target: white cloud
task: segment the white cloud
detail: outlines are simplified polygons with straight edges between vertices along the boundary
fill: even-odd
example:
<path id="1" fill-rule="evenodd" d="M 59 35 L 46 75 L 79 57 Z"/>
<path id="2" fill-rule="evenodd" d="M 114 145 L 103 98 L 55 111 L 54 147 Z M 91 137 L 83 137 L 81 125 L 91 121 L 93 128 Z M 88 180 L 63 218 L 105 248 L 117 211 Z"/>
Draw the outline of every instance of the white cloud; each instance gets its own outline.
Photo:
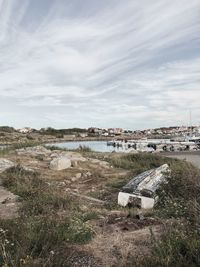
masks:
<path id="1" fill-rule="evenodd" d="M 176 124 L 187 120 L 184 109 L 190 108 L 194 110 L 193 114 L 195 123 L 199 123 L 198 117 L 200 102 L 200 53 L 199 49 L 200 41 L 200 4 L 199 0 L 178 0 L 170 4 L 168 0 L 151 1 L 143 0 L 139 2 L 135 0 L 116 1 L 112 0 L 99 2 L 95 0 L 87 1 L 81 10 L 77 9 L 81 2 L 77 1 L 70 4 L 64 1 L 48 1 L 49 5 L 45 6 L 38 2 L 35 9 L 35 0 L 5 0 L 0 2 L 0 101 L 13 102 L 12 107 L 0 104 L 0 111 L 6 114 L 16 114 L 12 117 L 26 115 L 21 120 L 21 124 L 26 124 L 31 117 L 35 127 L 45 123 L 62 127 L 64 120 L 71 126 L 85 125 L 85 127 L 92 125 L 109 126 L 115 125 L 130 128 L 147 127 L 168 124 Z M 19 124 L 21 119 L 11 120 L 12 115 L 7 115 L 7 124 Z M 41 114 L 37 122 L 33 119 L 37 114 L 39 109 Z M 64 119 L 59 118 L 61 111 Z M 72 117 L 67 116 L 70 111 Z"/>

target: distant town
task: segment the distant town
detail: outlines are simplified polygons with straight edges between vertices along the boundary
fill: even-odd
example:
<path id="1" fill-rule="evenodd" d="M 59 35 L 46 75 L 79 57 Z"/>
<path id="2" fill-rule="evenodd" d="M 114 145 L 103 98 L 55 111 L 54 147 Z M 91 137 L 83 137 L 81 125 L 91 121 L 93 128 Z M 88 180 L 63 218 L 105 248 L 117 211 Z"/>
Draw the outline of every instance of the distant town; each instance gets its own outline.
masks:
<path id="1" fill-rule="evenodd" d="M 150 139 L 160 139 L 158 138 L 166 139 L 179 139 L 183 138 L 185 140 L 186 137 L 200 137 L 200 126 L 184 126 L 162 127 L 153 129 L 139 130 L 130 130 L 119 128 L 103 128 L 91 127 L 86 129 L 78 128 L 55 129 L 50 127 L 44 128 L 39 129 L 39 130 L 28 127 L 17 129 L 12 127 L 4 126 L 0 126 L 0 144 L 4 144 L 18 142 L 48 142 L 72 140 L 113 140 L 111 139 L 120 140 L 141 139 L 145 138 Z"/>

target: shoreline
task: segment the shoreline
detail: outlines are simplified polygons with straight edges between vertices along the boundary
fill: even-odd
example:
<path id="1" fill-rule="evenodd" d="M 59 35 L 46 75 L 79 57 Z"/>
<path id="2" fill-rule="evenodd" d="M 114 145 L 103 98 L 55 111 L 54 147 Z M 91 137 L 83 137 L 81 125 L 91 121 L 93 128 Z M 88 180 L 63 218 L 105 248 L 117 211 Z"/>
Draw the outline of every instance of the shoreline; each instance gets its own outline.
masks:
<path id="1" fill-rule="evenodd" d="M 108 137 L 98 137 L 100 138 L 92 137 L 79 137 L 75 138 L 64 138 L 57 139 L 59 138 L 54 139 L 44 140 L 39 141 L 35 140 L 31 140 L 26 142 L 8 142 L 0 143 L 0 146 L 7 146 L 19 144 L 34 143 L 44 144 L 57 143 L 72 142 L 89 141 L 110 141 L 114 138 Z"/>

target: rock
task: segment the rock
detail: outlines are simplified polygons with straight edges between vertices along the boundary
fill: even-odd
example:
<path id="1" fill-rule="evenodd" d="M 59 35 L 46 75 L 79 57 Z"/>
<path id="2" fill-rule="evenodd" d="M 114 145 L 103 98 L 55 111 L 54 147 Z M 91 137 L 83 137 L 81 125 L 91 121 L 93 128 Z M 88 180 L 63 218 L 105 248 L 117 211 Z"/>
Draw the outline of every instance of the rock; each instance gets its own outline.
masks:
<path id="1" fill-rule="evenodd" d="M 86 174 L 87 178 L 88 177 L 92 176 L 91 172 L 88 171 Z"/>
<path id="2" fill-rule="evenodd" d="M 131 148 L 126 150 L 125 149 L 125 153 L 127 153 L 138 154 L 140 152 L 135 149 Z"/>
<path id="3" fill-rule="evenodd" d="M 72 190 L 70 188 L 66 188 L 65 191 L 68 192 Z"/>
<path id="4" fill-rule="evenodd" d="M 73 182 L 74 182 L 78 179 L 76 177 L 72 177 L 71 180 Z"/>
<path id="5" fill-rule="evenodd" d="M 50 169 L 55 170 L 63 170 L 71 167 L 71 160 L 68 158 L 63 156 L 58 158 L 53 159 L 50 163 Z"/>
<path id="6" fill-rule="evenodd" d="M 97 164 L 101 161 L 100 160 L 91 158 L 89 159 L 91 163 Z"/>
<path id="7" fill-rule="evenodd" d="M 53 153 L 49 156 L 52 158 L 54 158 L 58 157 L 58 154 L 57 153 Z"/>
<path id="8" fill-rule="evenodd" d="M 26 171 L 33 172 L 35 171 L 31 168 L 26 166 L 22 166 L 22 168 Z"/>
<path id="9" fill-rule="evenodd" d="M 71 182 L 72 181 L 68 180 L 63 181 L 65 182 L 65 185 L 71 184 Z"/>
<path id="10" fill-rule="evenodd" d="M 0 203 L 4 204 L 7 203 L 12 203 L 16 201 L 18 197 L 18 196 L 15 195 L 4 188 L 0 186 Z"/>
<path id="11" fill-rule="evenodd" d="M 74 178 L 73 176 L 71 179 L 72 182 L 74 182 L 78 180 L 82 177 L 82 174 L 81 173 L 77 173 Z"/>
<path id="12" fill-rule="evenodd" d="M 18 217 L 18 207 L 17 203 L 18 197 L 1 186 L 0 187 L 0 219 L 13 219 Z"/>
<path id="13" fill-rule="evenodd" d="M 59 181 L 58 186 L 62 186 L 60 187 L 65 186 L 65 182 L 60 182 Z"/>
<path id="14" fill-rule="evenodd" d="M 139 211 L 138 210 L 138 215 L 137 213 L 136 218 L 140 220 L 144 220 L 145 219 L 143 213 Z"/>
<path id="15" fill-rule="evenodd" d="M 78 162 L 74 160 L 72 160 L 71 163 L 72 167 L 77 167 L 78 166 Z"/>
<path id="16" fill-rule="evenodd" d="M 1 158 L 0 161 L 0 173 L 5 171 L 5 170 L 14 166 L 15 166 L 15 162 L 14 164 L 12 161 L 5 159 Z"/>
<path id="17" fill-rule="evenodd" d="M 78 193 L 80 191 L 77 189 L 73 189 L 73 192 Z"/>
<path id="18" fill-rule="evenodd" d="M 100 165 L 101 167 L 105 168 L 109 168 L 109 163 L 108 162 L 96 159 L 91 159 L 93 158 L 89 159 L 91 163 Z"/>
<path id="19" fill-rule="evenodd" d="M 83 157 L 80 153 L 75 152 L 71 152 L 71 151 L 69 152 L 62 152 L 61 155 L 68 158 L 69 159 L 74 162 L 74 161 L 79 162 L 83 162 L 87 161 L 87 159 Z"/>
<path id="20" fill-rule="evenodd" d="M 74 176 L 78 179 L 80 179 L 82 175 L 81 173 L 78 173 Z"/>
<path id="21" fill-rule="evenodd" d="M 27 154 L 31 156 L 36 156 L 41 155 L 46 156 L 50 154 L 51 152 L 51 150 L 49 150 L 46 148 L 42 146 L 36 146 L 34 147 L 30 147 L 19 149 L 16 150 L 18 155 L 27 155 Z"/>

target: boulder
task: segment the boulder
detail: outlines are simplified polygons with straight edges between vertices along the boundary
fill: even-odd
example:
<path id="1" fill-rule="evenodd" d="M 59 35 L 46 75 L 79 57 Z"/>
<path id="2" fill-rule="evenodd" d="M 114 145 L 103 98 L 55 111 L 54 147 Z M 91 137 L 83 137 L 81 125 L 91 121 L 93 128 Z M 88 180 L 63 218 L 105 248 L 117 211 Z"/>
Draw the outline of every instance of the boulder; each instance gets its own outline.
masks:
<path id="1" fill-rule="evenodd" d="M 74 178 L 73 176 L 71 179 L 72 182 L 74 182 L 78 180 L 82 177 L 82 174 L 81 173 L 77 173 Z"/>
<path id="2" fill-rule="evenodd" d="M 4 187 L 0 186 L 0 202 L 1 204 L 12 203 L 16 201 L 18 197 L 19 196 L 17 196 L 10 192 L 6 189 Z"/>
<path id="3" fill-rule="evenodd" d="M 62 152 L 61 155 L 70 159 L 71 161 L 76 162 L 83 162 L 87 161 L 87 159 L 83 157 L 80 153 L 70 151 L 68 152 Z"/>
<path id="4" fill-rule="evenodd" d="M 92 173 L 88 171 L 86 174 L 87 178 L 88 177 L 92 176 Z"/>
<path id="5" fill-rule="evenodd" d="M 98 159 L 89 158 L 91 159 L 89 159 L 92 164 L 97 164 L 102 167 L 105 168 L 109 168 L 110 166 L 108 162 L 107 161 L 103 161 Z"/>
<path id="6" fill-rule="evenodd" d="M 15 162 L 14 164 L 12 161 L 5 159 L 1 158 L 0 161 L 0 173 L 6 170 L 7 169 L 12 167 L 15 166 Z"/>
<path id="7" fill-rule="evenodd" d="M 0 186 L 0 219 L 4 220 L 7 219 L 13 219 L 18 217 L 18 203 L 17 205 L 18 196 L 17 196 L 10 192 L 6 189 L 4 187 Z"/>
<path id="8" fill-rule="evenodd" d="M 56 158 L 51 161 L 50 164 L 50 169 L 55 170 L 63 170 L 71 167 L 71 160 L 68 158 L 63 156 L 63 157 Z"/>
<path id="9" fill-rule="evenodd" d="M 78 166 L 78 162 L 74 160 L 71 161 L 72 167 L 77 167 Z"/>
<path id="10" fill-rule="evenodd" d="M 76 177 L 72 177 L 71 180 L 73 182 L 74 182 L 78 179 Z"/>
<path id="11" fill-rule="evenodd" d="M 50 154 L 51 152 L 52 151 L 48 149 L 43 146 L 35 146 L 33 147 L 28 147 L 20 149 L 18 149 L 16 150 L 18 155 L 29 155 L 34 157 L 36 156 L 43 155 L 41 156 L 46 156 Z"/>
<path id="12" fill-rule="evenodd" d="M 82 175 L 81 173 L 78 173 L 74 176 L 78 179 L 80 179 Z"/>

